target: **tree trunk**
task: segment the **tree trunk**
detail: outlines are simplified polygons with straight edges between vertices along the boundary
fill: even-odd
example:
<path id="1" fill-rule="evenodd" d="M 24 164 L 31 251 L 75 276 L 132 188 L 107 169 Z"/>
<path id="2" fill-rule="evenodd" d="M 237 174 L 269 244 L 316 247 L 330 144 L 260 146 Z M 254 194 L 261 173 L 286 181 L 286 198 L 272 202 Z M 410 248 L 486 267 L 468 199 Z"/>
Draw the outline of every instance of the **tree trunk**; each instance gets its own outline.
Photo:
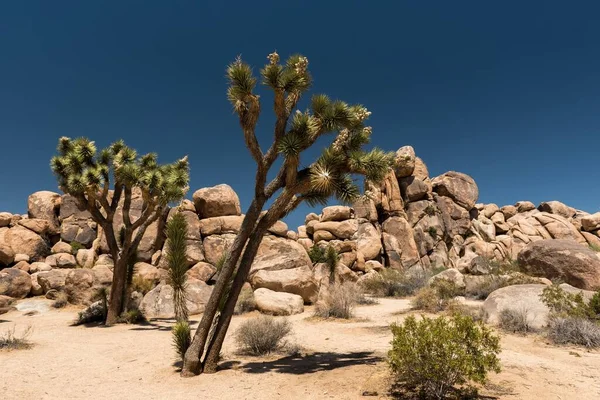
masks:
<path id="1" fill-rule="evenodd" d="M 248 239 L 254 229 L 264 202 L 258 202 L 254 200 L 247 212 L 243 222 L 239 233 L 236 237 L 214 287 L 211 295 L 206 305 L 202 318 L 193 338 L 191 345 L 185 353 L 181 376 L 186 377 L 190 377 L 201 373 L 202 366 L 201 359 L 206 346 L 206 342 L 214 320 L 222 296 L 225 291 Z"/>
<path id="2" fill-rule="evenodd" d="M 257 227 L 250 238 L 248 242 L 242 258 L 236 275 L 223 310 L 220 317 L 211 341 L 208 345 L 205 359 L 203 372 L 208 373 L 215 373 L 217 370 L 220 352 L 232 318 L 239 295 L 248 276 L 254 259 L 268 227 Z"/>
<path id="3" fill-rule="evenodd" d="M 105 325 L 108 326 L 115 324 L 123 311 L 124 301 L 124 296 L 127 280 L 127 270 L 128 258 L 123 256 L 122 256 L 116 260 L 113 271 L 113 278 L 110 295 L 110 299 L 106 322 Z"/>

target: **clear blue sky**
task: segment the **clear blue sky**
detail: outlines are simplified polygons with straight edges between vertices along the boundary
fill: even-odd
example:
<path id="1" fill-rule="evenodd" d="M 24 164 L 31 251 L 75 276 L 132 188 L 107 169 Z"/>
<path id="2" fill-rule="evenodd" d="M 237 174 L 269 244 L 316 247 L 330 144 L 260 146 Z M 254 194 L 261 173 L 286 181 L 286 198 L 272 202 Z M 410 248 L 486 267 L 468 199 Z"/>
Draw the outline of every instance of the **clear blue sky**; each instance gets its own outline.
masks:
<path id="1" fill-rule="evenodd" d="M 283 56 L 298 52 L 308 56 L 314 80 L 313 91 L 351 102 L 360 102 L 372 110 L 373 144 L 391 151 L 409 143 L 426 162 L 433 176 L 452 169 L 472 175 L 480 187 L 480 201 L 505 205 L 524 199 L 536 202 L 555 199 L 591 212 L 600 210 L 600 2 L 590 2 L 374 1 L 278 1 L 210 2 L 192 1 L 122 1 L 7 1 L 0 3 L 0 210 L 25 213 L 28 194 L 38 190 L 58 190 L 48 165 L 59 136 L 90 136 L 102 147 L 121 137 L 141 152 L 157 151 L 162 161 L 171 161 L 187 153 L 191 160 L 191 190 L 224 182 L 230 184 L 239 194 L 245 209 L 253 191 L 254 165 L 244 145 L 238 124 L 225 95 L 224 67 L 239 54 L 258 69 L 266 60 L 266 55 L 275 49 Z M 265 91 L 260 138 L 265 147 L 271 138 L 271 97 Z M 286 219 L 292 228 L 301 224 L 308 209 L 305 205 Z"/>

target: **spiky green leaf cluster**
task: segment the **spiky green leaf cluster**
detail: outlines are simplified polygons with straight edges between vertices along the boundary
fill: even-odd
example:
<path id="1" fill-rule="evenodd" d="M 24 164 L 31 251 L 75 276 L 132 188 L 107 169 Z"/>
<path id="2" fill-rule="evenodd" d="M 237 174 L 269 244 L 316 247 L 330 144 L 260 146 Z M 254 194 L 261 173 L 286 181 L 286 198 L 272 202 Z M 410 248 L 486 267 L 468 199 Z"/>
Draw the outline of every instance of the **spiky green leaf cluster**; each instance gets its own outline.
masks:
<path id="1" fill-rule="evenodd" d="M 167 253 L 168 275 L 170 283 L 174 293 L 174 304 L 176 319 L 179 321 L 187 321 L 188 315 L 186 290 L 187 282 L 186 237 L 188 225 L 184 216 L 180 213 L 175 213 L 168 222 L 166 228 L 167 244 Z"/>
<path id="2" fill-rule="evenodd" d="M 309 89 L 312 82 L 312 78 L 308 70 L 308 60 L 303 56 L 298 54 L 290 56 L 282 66 L 279 62 L 279 55 L 275 52 L 268 56 L 270 63 L 261 69 L 262 83 L 276 90 L 283 90 L 288 93 L 296 93 L 300 94 Z"/>
<path id="3" fill-rule="evenodd" d="M 71 139 L 63 136 L 59 141 L 58 148 L 58 155 L 51 159 L 51 168 L 57 177 L 60 186 L 65 192 L 76 196 L 90 193 L 96 193 L 111 181 L 111 172 L 115 186 L 121 185 L 130 188 L 139 187 L 146 197 L 154 200 L 161 204 L 166 204 L 183 198 L 188 189 L 189 175 L 189 164 L 186 157 L 171 164 L 158 165 L 156 154 L 152 153 L 139 157 L 134 149 L 127 147 L 121 139 L 98 153 L 94 142 L 87 138 Z"/>

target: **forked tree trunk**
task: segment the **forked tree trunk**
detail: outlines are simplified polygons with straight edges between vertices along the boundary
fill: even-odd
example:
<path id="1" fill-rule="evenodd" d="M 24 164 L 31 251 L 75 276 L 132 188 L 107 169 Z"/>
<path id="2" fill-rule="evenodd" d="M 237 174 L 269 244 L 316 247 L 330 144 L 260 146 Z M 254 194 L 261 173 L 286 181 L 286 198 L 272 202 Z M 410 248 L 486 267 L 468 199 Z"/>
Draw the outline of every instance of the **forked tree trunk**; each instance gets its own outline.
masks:
<path id="1" fill-rule="evenodd" d="M 264 202 L 260 203 L 255 200 L 249 208 L 243 221 L 242 226 L 231 247 L 229 253 L 215 284 L 211 295 L 206 305 L 202 318 L 193 338 L 191 345 L 185 353 L 181 376 L 186 377 L 194 376 L 202 372 L 202 365 L 201 360 L 206 346 L 206 342 L 210 331 L 222 297 L 230 281 L 238 261 L 249 237 L 254 229 Z"/>

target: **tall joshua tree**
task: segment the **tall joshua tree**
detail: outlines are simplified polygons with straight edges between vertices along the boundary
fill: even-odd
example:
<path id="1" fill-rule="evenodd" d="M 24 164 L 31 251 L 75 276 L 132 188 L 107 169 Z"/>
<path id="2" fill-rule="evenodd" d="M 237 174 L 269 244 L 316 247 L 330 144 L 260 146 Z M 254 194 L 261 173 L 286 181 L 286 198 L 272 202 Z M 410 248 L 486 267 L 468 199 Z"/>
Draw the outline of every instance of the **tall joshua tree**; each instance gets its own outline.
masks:
<path id="1" fill-rule="evenodd" d="M 189 165 L 186 157 L 171 164 L 161 165 L 157 164 L 157 155 L 152 153 L 139 157 L 134 149 L 127 147 L 122 140 L 116 142 L 109 147 L 98 152 L 94 142 L 86 138 L 71 139 L 63 136 L 58 143 L 58 155 L 52 158 L 51 167 L 57 178 L 61 190 L 73 196 L 82 208 L 89 211 L 94 221 L 98 222 L 104 233 L 114 262 L 113 279 L 110 296 L 106 325 L 113 325 L 123 311 L 127 286 L 128 264 L 135 255 L 139 244 L 148 226 L 158 219 L 168 208 L 168 204 L 183 198 L 188 189 L 189 173 Z M 143 201 L 141 216 L 133 221 L 130 215 L 133 190 L 140 190 Z M 120 202 L 122 208 L 123 226 L 119 233 L 114 231 L 113 220 Z M 115 189 L 109 189 L 112 182 Z"/>
<path id="2" fill-rule="evenodd" d="M 216 371 L 219 354 L 239 295 L 263 237 L 269 227 L 304 201 L 312 205 L 323 204 L 332 196 L 345 203 L 353 202 L 361 193 L 352 176 L 361 175 L 373 182 L 381 181 L 393 163 L 393 155 L 377 149 L 365 152 L 362 147 L 369 143 L 372 130 L 365 123 L 370 114 L 365 107 L 332 100 L 324 95 L 313 95 L 307 111 L 296 110 L 298 102 L 311 85 L 307 58 L 300 55 L 290 56 L 283 65 L 277 53 L 268 55 L 269 62 L 261 70 L 262 83 L 273 91 L 275 120 L 272 145 L 264 153 L 257 140 L 256 129 L 261 107 L 259 96 L 254 92 L 257 81 L 250 67 L 239 58 L 227 67 L 228 88 L 227 95 L 238 116 L 245 142 L 257 166 L 254 198 L 247 211 L 239 233 L 231 247 L 190 347 L 185 355 L 182 376 L 191 376 L 202 372 L 211 373 Z M 305 167 L 301 166 L 301 155 L 320 138 L 331 133 L 334 138 L 317 158 Z M 267 183 L 267 176 L 278 157 L 283 161 L 273 180 Z M 270 198 L 272 203 L 265 213 L 260 213 Z"/>

